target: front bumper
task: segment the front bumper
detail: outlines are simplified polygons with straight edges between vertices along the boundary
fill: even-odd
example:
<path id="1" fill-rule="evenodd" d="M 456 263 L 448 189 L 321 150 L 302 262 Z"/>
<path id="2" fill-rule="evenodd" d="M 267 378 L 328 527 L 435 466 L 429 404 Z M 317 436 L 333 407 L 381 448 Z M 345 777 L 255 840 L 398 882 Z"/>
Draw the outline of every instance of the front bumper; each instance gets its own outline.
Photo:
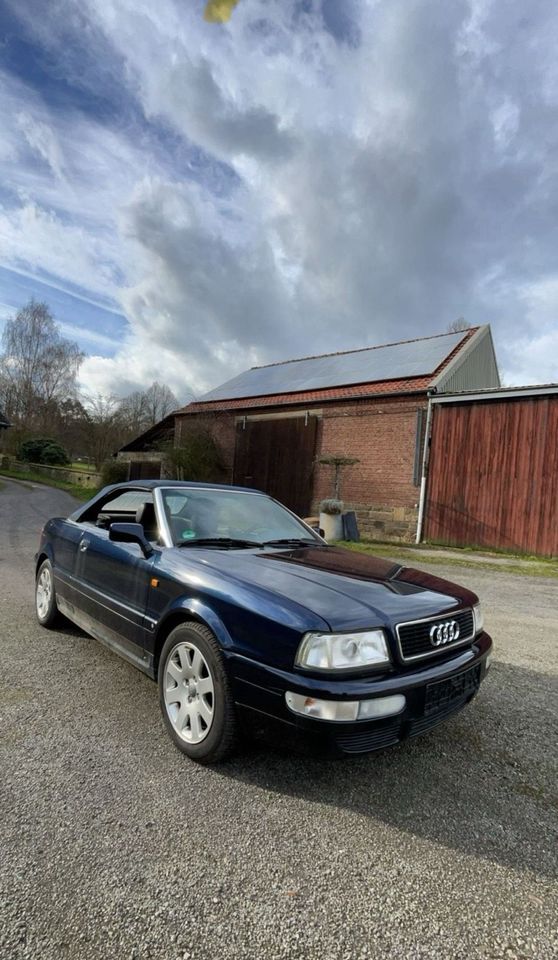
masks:
<path id="1" fill-rule="evenodd" d="M 457 650 L 455 656 L 434 664 L 429 660 L 411 670 L 407 668 L 381 677 L 370 676 L 356 679 L 310 678 L 298 672 L 284 672 L 235 654 L 228 656 L 235 700 L 249 723 L 270 733 L 279 728 L 282 739 L 305 741 L 313 747 L 330 753 L 357 754 L 382 749 L 433 728 L 466 705 L 476 693 L 486 674 L 486 661 L 492 647 L 491 638 L 483 631 L 468 648 Z M 386 718 L 345 722 L 326 721 L 293 713 L 286 705 L 285 696 L 287 690 L 318 699 L 352 701 L 403 694 L 407 704 L 401 713 Z M 450 690 L 455 687 L 455 696 L 442 696 L 438 704 L 433 697 L 431 685 L 458 678 L 467 673 L 467 682 L 447 685 Z"/>

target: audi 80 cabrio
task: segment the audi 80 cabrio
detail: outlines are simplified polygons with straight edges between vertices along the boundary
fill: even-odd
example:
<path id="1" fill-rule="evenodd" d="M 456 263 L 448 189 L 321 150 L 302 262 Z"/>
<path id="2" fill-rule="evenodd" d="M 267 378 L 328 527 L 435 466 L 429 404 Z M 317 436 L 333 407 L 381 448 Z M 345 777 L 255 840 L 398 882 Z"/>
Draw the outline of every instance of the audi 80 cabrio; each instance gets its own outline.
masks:
<path id="1" fill-rule="evenodd" d="M 452 583 L 390 561 L 331 546 L 280 503 L 259 491 L 236 487 L 152 479 L 109 486 L 66 519 L 52 518 L 44 526 L 36 559 L 36 612 L 42 626 L 52 627 L 60 613 L 158 681 L 160 705 L 167 730 L 177 747 L 191 758 L 208 764 L 229 755 L 248 721 L 318 742 L 337 753 L 354 754 L 381 749 L 428 730 L 462 708 L 476 693 L 488 669 L 492 642 L 484 631 L 478 596 Z"/>

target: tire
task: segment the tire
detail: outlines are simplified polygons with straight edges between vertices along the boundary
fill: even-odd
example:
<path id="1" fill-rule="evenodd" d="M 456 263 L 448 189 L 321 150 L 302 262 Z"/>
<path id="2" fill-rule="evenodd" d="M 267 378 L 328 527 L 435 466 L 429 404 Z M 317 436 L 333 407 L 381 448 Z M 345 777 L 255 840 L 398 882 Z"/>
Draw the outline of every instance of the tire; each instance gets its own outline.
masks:
<path id="1" fill-rule="evenodd" d="M 59 619 L 60 615 L 56 603 L 53 569 L 49 560 L 44 560 L 37 571 L 35 593 L 35 608 L 38 621 L 43 627 L 50 628 L 54 626 Z"/>
<path id="2" fill-rule="evenodd" d="M 237 722 L 233 700 L 221 650 L 213 633 L 205 626 L 196 622 L 181 624 L 172 630 L 165 642 L 160 655 L 158 673 L 159 699 L 164 722 L 174 744 L 191 759 L 206 764 L 220 762 L 232 753 L 237 742 Z"/>

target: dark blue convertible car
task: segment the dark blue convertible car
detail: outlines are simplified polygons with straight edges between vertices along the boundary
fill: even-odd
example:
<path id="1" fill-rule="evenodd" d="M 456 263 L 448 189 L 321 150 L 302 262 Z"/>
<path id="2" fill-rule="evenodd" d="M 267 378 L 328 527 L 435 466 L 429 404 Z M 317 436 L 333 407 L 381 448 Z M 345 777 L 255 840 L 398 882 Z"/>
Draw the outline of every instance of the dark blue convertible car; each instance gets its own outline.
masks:
<path id="1" fill-rule="evenodd" d="M 36 560 L 36 611 L 41 625 L 52 626 L 60 613 L 157 680 L 164 722 L 175 744 L 191 758 L 209 763 L 227 756 L 247 722 L 323 743 L 336 752 L 355 754 L 382 748 L 430 729 L 465 705 L 476 693 L 488 667 L 492 639 L 484 631 L 478 597 L 459 586 L 386 560 L 327 545 L 319 535 L 275 500 L 253 489 L 158 480 L 133 482 L 108 487 L 66 519 L 50 519 L 43 530 Z"/>

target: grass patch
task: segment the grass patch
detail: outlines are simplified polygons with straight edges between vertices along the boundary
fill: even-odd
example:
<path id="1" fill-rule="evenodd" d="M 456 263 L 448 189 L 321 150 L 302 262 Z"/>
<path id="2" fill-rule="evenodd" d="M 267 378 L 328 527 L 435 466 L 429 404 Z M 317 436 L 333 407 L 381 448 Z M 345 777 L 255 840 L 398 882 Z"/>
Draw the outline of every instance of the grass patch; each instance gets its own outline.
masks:
<path id="1" fill-rule="evenodd" d="M 530 561 L 540 563 L 557 563 L 557 558 L 549 558 L 523 552 L 509 548 L 485 547 L 478 545 L 457 546 L 452 544 L 426 540 L 422 540 L 420 544 L 405 544 L 411 549 L 415 548 L 419 550 L 422 548 L 435 551 L 444 551 L 453 550 L 463 554 L 472 553 L 479 553 L 485 556 L 497 559 L 514 559 L 518 561 Z"/>
<path id="2" fill-rule="evenodd" d="M 470 551 L 458 557 L 446 555 L 443 548 L 437 548 L 436 555 L 421 553 L 421 547 L 404 544 L 391 544 L 362 541 L 357 543 L 338 541 L 336 545 L 345 547 L 362 553 L 384 557 L 410 560 L 415 564 L 437 565 L 446 567 L 451 566 L 476 570 L 486 570 L 528 576 L 534 576 L 558 579 L 558 562 L 541 558 L 531 559 L 517 558 L 517 563 L 511 562 L 510 555 L 495 555 L 495 560 L 485 560 L 471 555 Z M 429 544 L 427 550 L 432 550 Z M 460 548 L 451 548 L 456 551 Z"/>
<path id="3" fill-rule="evenodd" d="M 87 487 L 60 480 L 53 479 L 30 471 L 17 471 L 2 469 L 1 473 L 3 477 L 9 478 L 26 483 L 35 483 L 62 490 L 69 493 L 76 498 L 85 501 L 91 498 L 97 491 L 97 487 Z"/>

